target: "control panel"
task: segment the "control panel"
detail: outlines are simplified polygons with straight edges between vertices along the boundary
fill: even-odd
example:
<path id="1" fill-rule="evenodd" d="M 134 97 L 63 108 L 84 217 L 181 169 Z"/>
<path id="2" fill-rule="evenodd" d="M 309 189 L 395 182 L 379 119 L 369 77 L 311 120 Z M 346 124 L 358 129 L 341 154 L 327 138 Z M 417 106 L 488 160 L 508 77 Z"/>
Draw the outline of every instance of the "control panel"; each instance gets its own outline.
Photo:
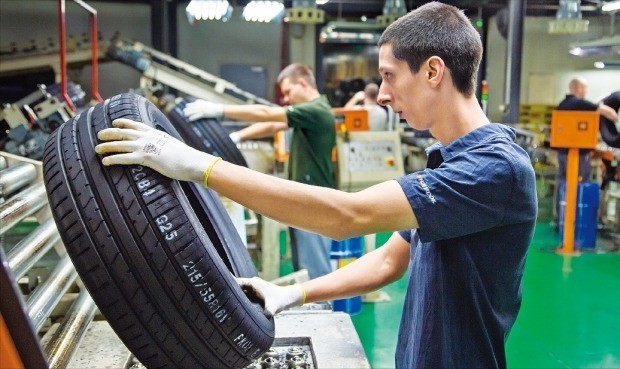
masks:
<path id="1" fill-rule="evenodd" d="M 347 191 L 358 191 L 378 183 L 404 175 L 403 159 L 401 151 L 400 134 L 395 131 L 367 132 L 350 132 L 337 135 L 338 179 L 338 188 Z"/>

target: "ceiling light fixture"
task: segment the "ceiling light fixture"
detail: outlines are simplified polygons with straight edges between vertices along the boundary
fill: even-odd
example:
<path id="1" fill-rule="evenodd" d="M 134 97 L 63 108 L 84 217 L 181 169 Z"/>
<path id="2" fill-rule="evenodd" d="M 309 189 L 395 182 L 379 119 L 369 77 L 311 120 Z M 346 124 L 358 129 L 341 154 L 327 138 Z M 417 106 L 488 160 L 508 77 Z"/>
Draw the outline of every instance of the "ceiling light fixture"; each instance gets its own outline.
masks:
<path id="1" fill-rule="evenodd" d="M 263 22 L 270 22 L 276 19 L 281 15 L 284 9 L 284 4 L 280 1 L 262 1 L 252 0 L 245 6 L 243 12 L 243 16 L 246 21 Z"/>
<path id="2" fill-rule="evenodd" d="M 186 14 L 189 22 L 192 24 L 199 20 L 218 20 L 227 21 L 231 17 L 233 9 L 227 0 L 191 0 L 186 9 Z"/>
<path id="3" fill-rule="evenodd" d="M 604 12 L 612 12 L 620 10 L 620 0 L 614 0 L 616 1 L 611 1 L 603 3 L 601 10 Z"/>

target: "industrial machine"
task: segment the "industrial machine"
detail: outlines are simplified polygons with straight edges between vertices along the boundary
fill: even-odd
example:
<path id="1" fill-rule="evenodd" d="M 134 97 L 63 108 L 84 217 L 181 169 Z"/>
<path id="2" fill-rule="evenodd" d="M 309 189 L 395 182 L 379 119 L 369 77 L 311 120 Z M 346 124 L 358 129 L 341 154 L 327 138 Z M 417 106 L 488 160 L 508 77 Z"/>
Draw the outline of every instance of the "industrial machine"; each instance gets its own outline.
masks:
<path id="1" fill-rule="evenodd" d="M 41 159 L 45 142 L 49 134 L 72 116 L 73 112 L 67 108 L 65 103 L 59 100 L 47 91 L 45 85 L 39 85 L 38 90 L 12 104 L 5 105 L 0 112 L 0 148 L 11 153 L 37 160 Z"/>
<path id="2" fill-rule="evenodd" d="M 156 50 L 138 42 L 131 42 L 115 39 L 108 50 L 108 55 L 134 68 L 142 73 L 141 88 L 158 83 L 173 88 L 182 93 L 199 98 L 211 101 L 231 104 L 258 103 L 268 105 L 274 105 L 273 103 L 241 89 L 232 83 L 209 73 L 188 63 Z"/>
<path id="3" fill-rule="evenodd" d="M 404 175 L 403 156 L 401 150 L 401 141 L 400 134 L 397 130 L 385 131 L 369 131 L 368 111 L 364 109 L 356 109 L 334 108 L 332 110 L 336 118 L 336 146 L 334 158 L 337 163 L 337 188 L 349 192 L 361 190 L 375 184 Z"/>
<path id="4" fill-rule="evenodd" d="M 339 189 L 347 191 L 359 191 L 372 185 L 404 175 L 404 171 L 399 132 L 394 131 L 376 132 L 364 131 L 339 133 L 337 136 L 336 143 L 338 160 L 337 185 Z"/>

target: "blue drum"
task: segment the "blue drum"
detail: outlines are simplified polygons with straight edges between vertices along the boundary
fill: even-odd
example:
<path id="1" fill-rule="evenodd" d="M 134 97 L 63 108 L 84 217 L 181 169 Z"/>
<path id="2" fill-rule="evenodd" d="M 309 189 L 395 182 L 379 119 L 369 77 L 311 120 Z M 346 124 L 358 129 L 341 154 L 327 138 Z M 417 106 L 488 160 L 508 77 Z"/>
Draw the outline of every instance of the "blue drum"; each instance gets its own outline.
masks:
<path id="1" fill-rule="evenodd" d="M 575 220 L 575 247 L 579 249 L 592 250 L 595 248 L 596 242 L 598 219 L 599 193 L 599 185 L 595 182 L 583 182 L 578 184 L 577 197 L 577 212 Z M 559 238 L 561 243 L 563 238 L 564 216 L 566 205 L 565 197 L 566 189 L 566 185 L 563 180 L 560 184 L 559 196 L 560 200 L 559 227 Z"/>
<path id="2" fill-rule="evenodd" d="M 339 269 L 356 260 L 363 255 L 363 237 L 356 237 L 340 241 L 332 241 L 332 246 L 330 256 L 333 270 Z M 332 306 L 334 311 L 341 311 L 353 315 L 360 313 L 362 306 L 362 296 L 356 296 L 350 298 L 342 299 L 333 301 Z"/>

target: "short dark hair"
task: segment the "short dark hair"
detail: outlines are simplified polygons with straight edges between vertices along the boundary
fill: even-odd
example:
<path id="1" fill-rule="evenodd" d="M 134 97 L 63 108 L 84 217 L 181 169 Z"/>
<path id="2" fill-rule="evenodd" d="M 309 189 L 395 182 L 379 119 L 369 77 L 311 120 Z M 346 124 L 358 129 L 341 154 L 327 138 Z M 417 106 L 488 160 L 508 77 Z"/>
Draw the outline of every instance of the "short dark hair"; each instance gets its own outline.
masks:
<path id="1" fill-rule="evenodd" d="M 482 44 L 480 36 L 464 13 L 456 7 L 436 2 L 430 2 L 410 12 L 393 23 L 382 33 L 378 45 L 391 44 L 394 57 L 400 60 L 406 61 L 411 71 L 416 74 L 424 61 L 433 56 L 438 56 L 444 61 L 452 76 L 453 82 L 458 91 L 467 96 L 471 96 L 475 91 L 477 74 L 482 55 Z"/>
<path id="2" fill-rule="evenodd" d="M 317 88 L 315 77 L 312 69 L 308 66 L 304 64 L 298 63 L 293 63 L 284 68 L 279 74 L 277 78 L 277 83 L 280 84 L 285 78 L 289 78 L 292 83 L 297 83 L 301 77 L 309 84 L 313 87 Z"/>

